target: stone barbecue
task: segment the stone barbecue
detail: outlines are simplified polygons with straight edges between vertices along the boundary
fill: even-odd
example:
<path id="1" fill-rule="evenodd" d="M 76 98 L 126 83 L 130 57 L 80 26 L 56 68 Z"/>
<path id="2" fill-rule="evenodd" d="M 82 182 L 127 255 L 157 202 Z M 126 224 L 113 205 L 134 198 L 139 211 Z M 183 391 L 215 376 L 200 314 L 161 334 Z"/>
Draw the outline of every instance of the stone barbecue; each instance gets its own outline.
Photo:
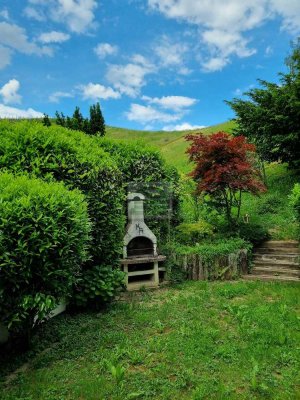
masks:
<path id="1" fill-rule="evenodd" d="M 126 273 L 126 284 L 128 290 L 137 290 L 143 287 L 157 287 L 164 278 L 165 272 L 165 268 L 158 264 L 167 258 L 157 253 L 157 239 L 153 232 L 149 229 L 144 220 L 144 207 L 145 195 L 138 193 L 129 193 L 127 198 L 128 206 L 128 223 L 126 228 L 126 232 L 123 243 L 123 258 L 121 261 L 122 270 Z"/>

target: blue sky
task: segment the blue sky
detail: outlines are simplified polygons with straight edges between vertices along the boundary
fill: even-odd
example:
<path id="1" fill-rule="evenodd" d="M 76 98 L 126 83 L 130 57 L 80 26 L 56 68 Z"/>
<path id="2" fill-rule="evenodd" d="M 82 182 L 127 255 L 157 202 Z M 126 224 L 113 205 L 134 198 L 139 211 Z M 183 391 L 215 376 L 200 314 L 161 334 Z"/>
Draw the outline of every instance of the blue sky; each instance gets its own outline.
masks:
<path id="1" fill-rule="evenodd" d="M 291 40 L 295 40 L 300 31 L 300 0 L 294 0 L 66 0 L 0 0 L 0 117 L 17 116 L 35 117 L 45 112 L 52 116 L 58 110 L 69 116 L 77 105 L 86 116 L 90 105 L 99 100 L 107 125 L 150 130 L 176 130 L 216 124 L 227 120 L 234 115 L 225 102 L 257 85 L 257 78 L 278 82 L 278 72 L 285 71 L 284 59 L 289 53 Z"/>

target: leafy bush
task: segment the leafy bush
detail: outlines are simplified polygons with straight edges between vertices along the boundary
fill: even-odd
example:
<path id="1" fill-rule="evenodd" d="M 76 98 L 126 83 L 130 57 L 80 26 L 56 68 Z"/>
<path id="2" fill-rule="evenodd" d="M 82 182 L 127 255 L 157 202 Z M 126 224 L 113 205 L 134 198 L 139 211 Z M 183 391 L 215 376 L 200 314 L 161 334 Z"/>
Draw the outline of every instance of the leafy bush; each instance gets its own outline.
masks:
<path id="1" fill-rule="evenodd" d="M 248 224 L 244 223 L 240 223 L 238 227 L 238 233 L 241 238 L 250 242 L 255 245 L 256 245 L 266 240 L 270 239 L 270 235 L 267 230 L 266 228 L 259 224 L 249 223 Z"/>
<path id="2" fill-rule="evenodd" d="M 100 138 L 99 141 L 100 145 L 105 151 L 109 152 L 116 161 L 118 166 L 122 173 L 125 188 L 130 191 L 142 192 L 146 196 L 145 207 L 145 218 L 146 222 L 155 233 L 161 242 L 168 236 L 170 226 L 177 226 L 179 217 L 179 197 L 178 190 L 179 176 L 177 170 L 173 167 L 167 165 L 157 150 L 137 142 L 125 143 L 121 141 L 105 139 Z"/>
<path id="3" fill-rule="evenodd" d="M 295 184 L 290 197 L 290 203 L 295 210 L 296 211 L 299 222 L 300 222 L 300 184 L 298 183 Z"/>
<path id="4" fill-rule="evenodd" d="M 189 245 L 193 245 L 200 241 L 213 235 L 213 227 L 208 223 L 204 221 L 201 221 L 193 223 L 183 223 L 177 226 L 175 230 L 176 230 L 176 240 L 180 243 Z"/>
<path id="5" fill-rule="evenodd" d="M 30 179 L 24 176 L 15 177 L 8 173 L 2 173 L 0 179 L 0 319 L 12 332 L 25 331 L 30 332 L 36 317 L 38 323 L 55 307 L 62 298 L 67 298 L 71 293 L 73 286 L 78 280 L 81 264 L 88 259 L 87 248 L 91 226 L 87 215 L 87 205 L 82 194 L 77 190 L 69 191 L 60 183 L 46 183 L 36 179 Z"/>
<path id="6" fill-rule="evenodd" d="M 18 173 L 26 172 L 32 176 L 39 177 L 47 181 L 62 181 L 71 189 L 78 188 L 85 194 L 87 199 L 89 216 L 92 223 L 92 241 L 90 249 L 91 259 L 85 267 L 85 271 L 97 266 L 97 271 L 101 265 L 117 266 L 122 243 L 124 222 L 122 204 L 124 197 L 120 172 L 111 157 L 100 148 L 96 137 L 91 137 L 81 132 L 69 130 L 58 126 L 44 127 L 39 122 L 24 122 L 10 123 L 6 121 L 0 121 L 1 134 L 0 153 L 0 167 Z M 98 297 L 99 301 L 106 298 L 106 293 L 101 292 Z M 90 299 L 86 289 L 86 302 Z M 94 293 L 91 289 L 90 295 L 94 300 Z"/>
<path id="7" fill-rule="evenodd" d="M 258 206 L 257 212 L 259 215 L 263 215 L 267 213 L 276 213 L 279 207 L 281 206 L 282 202 L 280 198 L 274 194 L 272 195 L 268 195 L 261 199 L 260 203 Z"/>

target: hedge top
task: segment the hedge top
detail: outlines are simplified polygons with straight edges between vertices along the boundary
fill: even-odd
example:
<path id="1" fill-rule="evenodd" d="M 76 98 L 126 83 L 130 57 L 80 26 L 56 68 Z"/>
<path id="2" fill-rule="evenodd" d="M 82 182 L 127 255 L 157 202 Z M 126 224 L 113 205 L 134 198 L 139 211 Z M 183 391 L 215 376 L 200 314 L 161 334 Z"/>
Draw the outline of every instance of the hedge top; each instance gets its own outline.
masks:
<path id="1" fill-rule="evenodd" d="M 13 123 L 9 121 L 0 121 L 1 140 L 0 145 L 0 166 L 16 165 L 16 159 L 19 159 L 17 164 L 26 164 L 28 161 L 28 154 L 24 153 L 20 149 L 24 150 L 28 153 L 33 148 L 38 152 L 48 154 L 48 159 L 50 164 L 55 163 L 56 154 L 62 153 L 67 157 L 72 153 L 78 161 L 94 168 L 100 169 L 105 168 L 116 168 L 110 156 L 101 147 L 97 145 L 97 138 L 88 136 L 81 132 L 77 131 L 72 131 L 58 126 L 44 127 L 40 122 L 28 121 L 19 121 Z M 16 170 L 20 169 L 16 166 Z"/>

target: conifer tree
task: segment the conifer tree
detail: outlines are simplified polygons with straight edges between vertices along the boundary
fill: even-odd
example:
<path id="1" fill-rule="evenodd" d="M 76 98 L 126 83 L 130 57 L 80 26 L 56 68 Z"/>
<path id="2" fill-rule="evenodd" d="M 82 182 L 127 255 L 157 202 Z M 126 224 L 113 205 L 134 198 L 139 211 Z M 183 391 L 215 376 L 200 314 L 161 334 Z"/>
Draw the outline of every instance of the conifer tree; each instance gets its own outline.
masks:
<path id="1" fill-rule="evenodd" d="M 95 103 L 97 104 L 91 106 L 90 109 L 90 124 L 89 128 L 90 134 L 94 135 L 99 134 L 97 135 L 104 136 L 105 134 L 105 123 L 104 118 L 102 114 L 99 102 Z"/>

